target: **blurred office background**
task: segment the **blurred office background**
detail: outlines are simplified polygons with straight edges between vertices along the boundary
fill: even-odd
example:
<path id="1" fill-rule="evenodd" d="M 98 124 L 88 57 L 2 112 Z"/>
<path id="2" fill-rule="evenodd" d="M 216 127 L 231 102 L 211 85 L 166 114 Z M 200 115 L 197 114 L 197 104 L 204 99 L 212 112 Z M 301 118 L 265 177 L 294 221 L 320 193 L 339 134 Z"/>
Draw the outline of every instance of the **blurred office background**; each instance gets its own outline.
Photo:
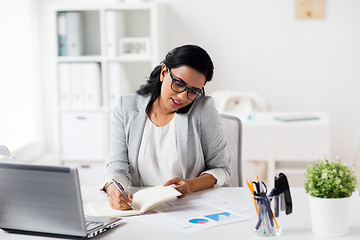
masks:
<path id="1" fill-rule="evenodd" d="M 330 117 L 330 130 L 329 134 L 330 158 L 341 156 L 349 165 L 355 161 L 360 127 L 360 92 L 360 0 L 325 0 L 324 17 L 319 19 L 296 19 L 296 0 L 156 0 L 160 7 L 158 13 L 158 47 L 155 55 L 161 60 L 170 49 L 183 44 L 198 44 L 207 50 L 213 59 L 215 66 L 214 80 L 206 85 L 206 89 L 209 94 L 218 90 L 232 90 L 255 93 L 266 99 L 272 111 L 305 111 L 328 112 Z M 54 111 L 55 104 L 53 86 L 49 86 L 48 77 L 51 73 L 47 56 L 51 46 L 48 40 L 49 31 L 49 7 L 58 4 L 86 4 L 90 5 L 135 2 L 143 1 L 77 0 L 14 0 L 0 2 L 0 71 L 0 144 L 5 144 L 18 151 L 19 159 L 30 162 L 42 159 L 46 162 L 57 157 L 54 152 L 59 140 L 55 132 L 57 117 Z"/>

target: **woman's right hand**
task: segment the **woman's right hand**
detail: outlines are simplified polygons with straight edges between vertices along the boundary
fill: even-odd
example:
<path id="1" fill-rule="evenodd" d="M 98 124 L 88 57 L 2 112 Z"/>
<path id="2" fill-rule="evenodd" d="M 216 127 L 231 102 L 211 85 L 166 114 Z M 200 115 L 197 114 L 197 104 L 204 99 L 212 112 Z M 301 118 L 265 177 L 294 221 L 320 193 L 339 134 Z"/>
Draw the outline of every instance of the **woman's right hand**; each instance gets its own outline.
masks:
<path id="1" fill-rule="evenodd" d="M 132 209 L 131 206 L 133 198 L 132 194 L 125 192 L 127 195 L 129 199 L 126 198 L 116 187 L 113 183 L 110 183 L 106 188 L 106 192 L 109 197 L 109 200 L 111 208 L 118 210 L 128 210 Z"/>

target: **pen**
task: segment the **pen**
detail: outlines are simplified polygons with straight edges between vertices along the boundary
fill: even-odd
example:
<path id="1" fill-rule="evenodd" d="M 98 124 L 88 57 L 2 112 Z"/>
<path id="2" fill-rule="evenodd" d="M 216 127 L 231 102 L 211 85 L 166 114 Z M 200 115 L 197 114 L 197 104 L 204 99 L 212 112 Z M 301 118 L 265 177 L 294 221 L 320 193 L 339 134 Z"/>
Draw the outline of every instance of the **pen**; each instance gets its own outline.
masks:
<path id="1" fill-rule="evenodd" d="M 126 193 L 125 193 L 124 189 L 121 184 L 114 179 L 112 179 L 112 181 L 116 187 L 123 195 L 124 196 L 129 200 L 129 199 Z M 131 207 L 134 211 L 135 209 L 135 208 L 133 204 L 131 202 Z"/>
<path id="2" fill-rule="evenodd" d="M 246 181 L 247 183 L 247 185 L 252 195 L 253 199 L 256 212 L 257 216 L 258 214 L 258 210 L 255 198 L 254 193 L 252 182 L 251 181 L 251 185 L 250 182 Z"/>

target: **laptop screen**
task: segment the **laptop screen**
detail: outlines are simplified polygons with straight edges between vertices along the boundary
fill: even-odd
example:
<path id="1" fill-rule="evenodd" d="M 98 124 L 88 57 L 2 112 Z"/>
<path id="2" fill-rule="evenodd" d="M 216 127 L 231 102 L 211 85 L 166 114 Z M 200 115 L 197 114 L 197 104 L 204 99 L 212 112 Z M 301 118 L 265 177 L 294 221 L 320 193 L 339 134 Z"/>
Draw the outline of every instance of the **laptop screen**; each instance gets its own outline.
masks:
<path id="1" fill-rule="evenodd" d="M 0 228 L 6 229 L 47 233 L 78 236 L 86 236 L 86 230 L 79 184 L 77 170 L 73 168 L 54 166 L 44 166 L 24 164 L 0 163 Z"/>

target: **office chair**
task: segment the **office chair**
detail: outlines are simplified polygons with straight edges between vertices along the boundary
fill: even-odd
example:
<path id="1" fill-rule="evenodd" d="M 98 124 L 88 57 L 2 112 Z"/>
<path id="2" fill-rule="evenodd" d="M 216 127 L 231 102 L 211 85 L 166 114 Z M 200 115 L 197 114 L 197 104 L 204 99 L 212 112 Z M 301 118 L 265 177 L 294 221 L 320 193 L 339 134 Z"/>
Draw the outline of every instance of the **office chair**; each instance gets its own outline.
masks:
<path id="1" fill-rule="evenodd" d="M 220 114 L 221 120 L 222 120 L 223 130 L 224 135 L 229 153 L 230 157 L 232 173 L 231 174 L 230 179 L 227 185 L 233 187 L 239 187 L 243 186 L 242 181 L 241 155 L 242 135 L 242 125 L 241 120 L 237 117 L 230 115 L 224 114 Z"/>
<path id="2" fill-rule="evenodd" d="M 355 170 L 357 177 L 358 183 L 358 187 L 359 195 L 360 197 L 360 127 L 358 123 L 358 127 L 356 139 L 355 152 L 352 164 L 355 166 Z M 359 122 L 360 118 L 360 114 L 357 114 L 357 121 Z"/>
<path id="3" fill-rule="evenodd" d="M 219 90 L 212 93 L 211 96 L 214 98 L 216 106 L 219 112 L 228 112 L 247 113 L 263 111 L 270 111 L 270 104 L 265 98 L 254 92 L 246 92 L 226 90 Z"/>

